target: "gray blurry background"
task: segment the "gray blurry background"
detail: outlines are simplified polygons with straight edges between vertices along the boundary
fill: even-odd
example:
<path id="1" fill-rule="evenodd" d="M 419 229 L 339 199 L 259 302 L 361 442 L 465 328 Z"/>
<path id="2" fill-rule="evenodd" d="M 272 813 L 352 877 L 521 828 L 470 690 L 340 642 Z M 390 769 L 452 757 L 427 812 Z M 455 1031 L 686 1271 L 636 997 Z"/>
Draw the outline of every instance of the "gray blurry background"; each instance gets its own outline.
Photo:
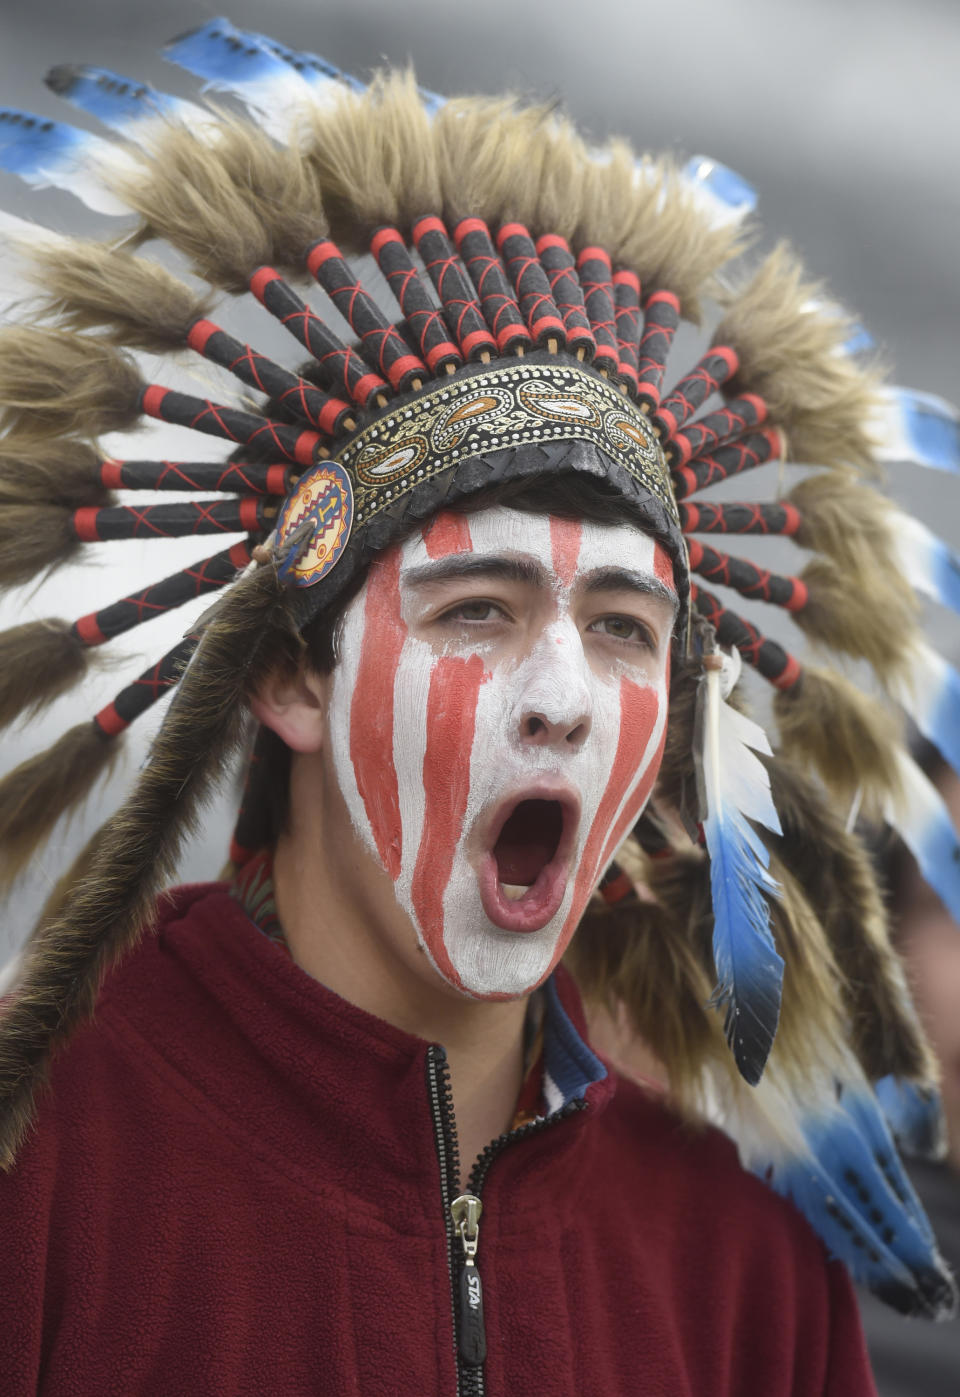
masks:
<path id="1" fill-rule="evenodd" d="M 556 0 L 486 0 L 476 5 L 397 0 L 229 0 L 225 11 L 236 24 L 266 30 L 292 47 L 311 48 L 361 76 L 382 61 L 414 62 L 422 84 L 446 94 L 513 89 L 542 98 L 558 98 L 593 139 L 622 133 L 638 147 L 711 155 L 737 169 L 759 188 L 764 245 L 788 235 L 840 301 L 855 309 L 895 366 L 898 381 L 958 399 L 960 152 L 957 88 L 960 74 L 960 8 L 955 0 L 658 0 Z M 42 76 L 55 62 L 92 62 L 190 96 L 196 84 L 158 55 L 164 41 L 222 12 L 193 0 L 148 4 L 116 0 L 0 0 L 0 102 L 88 125 L 44 88 Z M 40 590 L 23 590 L 0 603 L 0 624 L 51 614 L 72 618 L 216 549 L 197 540 L 176 544 L 115 544 L 83 568 L 60 572 Z M 56 705 L 42 724 L 5 736 L 1 768 L 11 766 L 110 699 L 118 687 L 171 645 L 191 619 L 186 610 L 136 631 L 124 650 L 130 662 Z M 90 828 L 101 807 L 61 832 L 11 900 L 0 926 L 0 962 L 25 932 L 42 893 Z M 960 481 L 905 466 L 891 471 L 891 489 L 942 534 L 960 545 Z M 111 225 L 57 192 L 30 193 L 13 177 L 0 174 L 0 206 L 66 230 L 109 233 Z M 184 865 L 185 878 L 215 877 L 227 842 L 229 791 Z M 214 455 L 174 429 L 159 452 L 111 442 L 116 455 Z M 930 617 L 937 640 L 960 653 L 957 619 L 934 612 Z M 764 627 L 802 649 L 786 618 L 744 607 Z M 141 723 L 129 743 L 127 775 L 141 756 L 157 713 Z M 772 493 L 778 482 L 767 469 L 731 493 Z M 793 570 L 803 561 L 780 544 L 762 560 Z M 116 798 L 122 783 L 112 783 L 105 799 Z"/>

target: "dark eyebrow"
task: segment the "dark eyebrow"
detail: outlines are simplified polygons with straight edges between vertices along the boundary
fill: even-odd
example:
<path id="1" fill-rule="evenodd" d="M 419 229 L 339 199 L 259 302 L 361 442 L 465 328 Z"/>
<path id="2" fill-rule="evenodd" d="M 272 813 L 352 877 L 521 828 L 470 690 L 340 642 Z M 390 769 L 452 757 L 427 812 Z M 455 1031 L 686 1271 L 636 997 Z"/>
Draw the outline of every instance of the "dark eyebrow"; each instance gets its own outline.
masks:
<path id="1" fill-rule="evenodd" d="M 592 572 L 585 582 L 584 591 L 590 593 L 603 591 L 626 590 L 647 596 L 651 596 L 669 603 L 676 613 L 679 604 L 677 595 L 674 590 L 652 575 L 621 568 L 603 568 Z"/>
<path id="2" fill-rule="evenodd" d="M 538 563 L 531 559 L 469 554 L 462 554 L 447 557 L 404 571 L 402 575 L 403 582 L 414 586 L 421 586 L 474 577 L 484 577 L 492 579 L 536 585 L 545 585 L 548 580 L 544 571 Z"/>

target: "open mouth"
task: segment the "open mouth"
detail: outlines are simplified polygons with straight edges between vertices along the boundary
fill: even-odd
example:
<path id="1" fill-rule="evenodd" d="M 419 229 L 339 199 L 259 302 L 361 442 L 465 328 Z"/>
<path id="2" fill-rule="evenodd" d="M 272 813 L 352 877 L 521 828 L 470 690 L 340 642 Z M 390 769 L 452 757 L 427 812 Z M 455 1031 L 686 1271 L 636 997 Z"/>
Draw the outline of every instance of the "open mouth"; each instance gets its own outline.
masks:
<path id="1" fill-rule="evenodd" d="M 507 930 L 534 931 L 543 927 L 558 911 L 565 892 L 570 850 L 578 816 L 574 803 L 570 798 L 546 798 L 538 796 L 509 802 L 498 811 L 491 830 L 495 835 L 492 846 L 482 861 L 479 877 L 481 897 L 487 915 L 495 924 Z"/>

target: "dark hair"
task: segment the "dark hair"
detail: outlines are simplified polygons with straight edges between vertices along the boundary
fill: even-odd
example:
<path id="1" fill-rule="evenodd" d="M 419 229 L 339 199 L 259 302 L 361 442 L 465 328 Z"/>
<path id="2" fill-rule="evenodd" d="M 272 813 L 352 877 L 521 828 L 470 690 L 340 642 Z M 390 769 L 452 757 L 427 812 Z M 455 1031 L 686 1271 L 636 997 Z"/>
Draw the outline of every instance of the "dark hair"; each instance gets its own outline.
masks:
<path id="1" fill-rule="evenodd" d="M 468 514 L 500 504 L 522 512 L 542 514 L 609 525 L 632 523 L 647 530 L 650 526 L 639 505 L 621 495 L 619 491 L 603 478 L 573 471 L 549 477 L 510 480 L 451 504 L 452 512 Z M 264 729 L 257 738 L 255 771 L 248 784 L 244 799 L 244 829 L 256 829 L 255 842 L 261 846 L 272 843 L 287 826 L 289 803 L 290 750 L 276 734 Z M 318 673 L 329 674 L 337 663 L 339 637 L 345 610 L 365 582 L 366 572 L 362 570 L 339 599 L 335 607 L 311 621 L 301 633 L 308 662 Z M 248 845 L 254 835 L 247 833 L 241 842 Z"/>

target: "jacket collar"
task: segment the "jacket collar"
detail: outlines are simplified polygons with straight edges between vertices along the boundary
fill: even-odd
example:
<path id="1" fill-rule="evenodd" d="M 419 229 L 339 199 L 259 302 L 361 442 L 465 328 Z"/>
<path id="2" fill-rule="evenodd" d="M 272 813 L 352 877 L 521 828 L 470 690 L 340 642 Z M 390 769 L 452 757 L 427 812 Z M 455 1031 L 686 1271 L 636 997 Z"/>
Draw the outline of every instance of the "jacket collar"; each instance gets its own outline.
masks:
<path id="1" fill-rule="evenodd" d="M 384 1197 L 403 1196 L 404 1228 L 435 1230 L 438 1204 L 435 1134 L 427 1086 L 428 1044 L 351 1005 L 310 977 L 255 927 L 223 884 L 180 889 L 167 896 L 157 933 L 107 979 L 98 1018 L 122 1029 L 129 1050 L 143 1054 L 197 1112 L 199 1131 L 211 1130 L 316 1192 L 333 1192 L 382 1216 Z M 527 1179 L 530 1206 L 551 1175 L 567 1179 L 587 1115 L 593 1117 L 613 1095 L 614 1077 L 586 1044 L 580 1001 L 570 976 L 560 970 L 546 986 L 544 1026 L 545 1091 L 550 1115 L 579 1100 L 592 1108 L 507 1148 L 497 1174 Z"/>

